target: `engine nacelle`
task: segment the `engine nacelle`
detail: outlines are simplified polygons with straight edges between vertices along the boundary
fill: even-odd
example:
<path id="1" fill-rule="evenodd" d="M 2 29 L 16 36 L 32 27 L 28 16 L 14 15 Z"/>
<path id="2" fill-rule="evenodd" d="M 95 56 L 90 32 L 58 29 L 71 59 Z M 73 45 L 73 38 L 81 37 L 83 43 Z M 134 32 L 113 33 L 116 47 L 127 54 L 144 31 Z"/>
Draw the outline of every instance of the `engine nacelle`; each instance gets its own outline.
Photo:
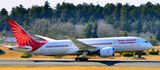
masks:
<path id="1" fill-rule="evenodd" d="M 98 55 L 101 57 L 113 56 L 115 51 L 114 52 L 114 48 L 110 47 L 106 47 L 99 49 L 98 53 L 99 51 Z"/>

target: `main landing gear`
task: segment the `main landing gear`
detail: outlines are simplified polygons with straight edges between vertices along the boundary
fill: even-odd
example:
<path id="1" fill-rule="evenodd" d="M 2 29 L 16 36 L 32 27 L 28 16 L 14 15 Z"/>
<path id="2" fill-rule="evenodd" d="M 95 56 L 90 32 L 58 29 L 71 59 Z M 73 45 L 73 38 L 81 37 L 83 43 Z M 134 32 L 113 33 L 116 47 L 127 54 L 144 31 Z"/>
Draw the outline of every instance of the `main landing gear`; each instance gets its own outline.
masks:
<path id="1" fill-rule="evenodd" d="M 76 56 L 75 61 L 88 61 L 88 58 L 86 57 L 77 57 Z"/>
<path id="2" fill-rule="evenodd" d="M 84 53 L 83 51 L 81 55 L 77 55 L 79 56 L 75 58 L 75 61 L 88 61 L 87 55 L 88 53 L 88 51 L 84 51 Z"/>

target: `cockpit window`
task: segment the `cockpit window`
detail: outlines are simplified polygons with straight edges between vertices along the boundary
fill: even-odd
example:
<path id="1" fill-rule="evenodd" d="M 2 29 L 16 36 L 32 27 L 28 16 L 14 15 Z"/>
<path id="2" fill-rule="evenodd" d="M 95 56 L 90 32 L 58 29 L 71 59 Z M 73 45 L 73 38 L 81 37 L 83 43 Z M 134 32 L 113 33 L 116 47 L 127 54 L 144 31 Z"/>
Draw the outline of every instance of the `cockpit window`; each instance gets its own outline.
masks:
<path id="1" fill-rule="evenodd" d="M 148 41 L 145 41 L 145 43 L 148 43 Z"/>

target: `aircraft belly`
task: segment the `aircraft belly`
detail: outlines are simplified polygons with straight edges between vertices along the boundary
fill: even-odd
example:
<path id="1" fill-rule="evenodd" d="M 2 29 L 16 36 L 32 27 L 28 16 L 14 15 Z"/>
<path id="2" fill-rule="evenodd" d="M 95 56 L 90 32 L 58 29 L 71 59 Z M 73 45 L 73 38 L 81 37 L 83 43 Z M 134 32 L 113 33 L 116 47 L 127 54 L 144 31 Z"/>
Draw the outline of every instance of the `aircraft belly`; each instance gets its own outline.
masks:
<path id="1" fill-rule="evenodd" d="M 76 48 L 70 47 L 66 48 L 56 48 L 50 49 L 51 53 L 51 55 L 61 55 L 74 54 L 77 52 Z"/>
<path id="2" fill-rule="evenodd" d="M 31 53 L 43 55 L 60 55 L 73 54 L 77 54 L 75 53 L 79 50 L 77 48 L 71 47 L 55 47 L 51 48 L 41 48 Z"/>

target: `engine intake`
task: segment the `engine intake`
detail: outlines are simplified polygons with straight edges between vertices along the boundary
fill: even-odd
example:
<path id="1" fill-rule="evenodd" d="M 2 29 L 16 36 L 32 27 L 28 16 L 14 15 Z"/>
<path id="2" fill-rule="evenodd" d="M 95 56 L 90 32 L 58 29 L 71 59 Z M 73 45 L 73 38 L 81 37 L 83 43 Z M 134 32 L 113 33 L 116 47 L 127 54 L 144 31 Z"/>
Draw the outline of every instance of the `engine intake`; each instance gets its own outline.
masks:
<path id="1" fill-rule="evenodd" d="M 114 52 L 115 52 L 114 48 L 110 47 L 104 47 L 106 48 L 102 48 L 98 50 L 98 55 L 101 57 L 114 56 Z"/>

